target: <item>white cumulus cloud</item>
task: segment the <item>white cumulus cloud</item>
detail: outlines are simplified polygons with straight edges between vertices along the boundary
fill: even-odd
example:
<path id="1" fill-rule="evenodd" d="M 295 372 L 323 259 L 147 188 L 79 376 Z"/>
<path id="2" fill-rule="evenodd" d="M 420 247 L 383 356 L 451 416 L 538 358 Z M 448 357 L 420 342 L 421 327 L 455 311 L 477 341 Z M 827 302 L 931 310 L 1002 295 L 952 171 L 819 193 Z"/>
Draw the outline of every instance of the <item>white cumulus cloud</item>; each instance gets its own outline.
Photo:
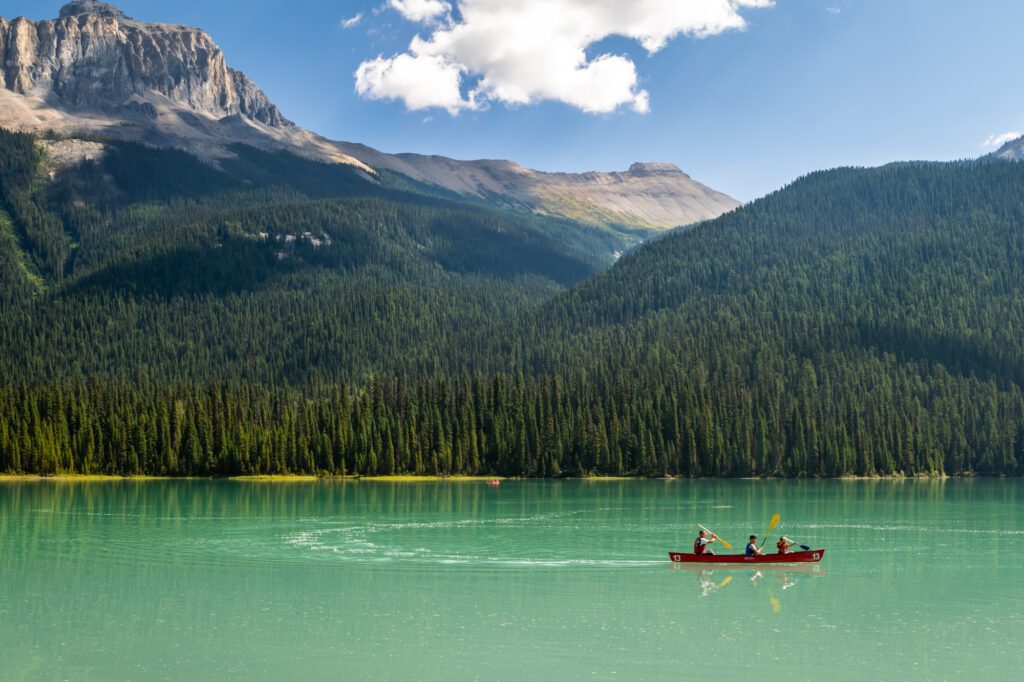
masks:
<path id="1" fill-rule="evenodd" d="M 348 29 L 353 28 L 360 24 L 363 18 L 363 13 L 357 13 L 357 14 L 349 18 L 340 21 L 340 26 L 344 29 Z"/>
<path id="2" fill-rule="evenodd" d="M 775 0 L 456 0 L 456 9 L 441 0 L 389 0 L 389 4 L 409 20 L 428 24 L 428 35 L 415 36 L 406 53 L 365 61 L 356 72 L 356 91 L 365 98 L 401 100 L 411 110 L 440 107 L 454 114 L 467 109 L 480 109 L 492 101 L 521 106 L 544 100 L 560 101 L 591 113 L 611 112 L 625 106 L 643 114 L 649 110 L 649 93 L 640 87 L 636 65 L 628 56 L 606 53 L 588 55 L 587 48 L 613 35 L 635 40 L 651 55 L 680 35 L 701 38 L 747 27 L 741 9 L 773 6 Z"/>
<path id="3" fill-rule="evenodd" d="M 369 99 L 402 99 L 411 111 L 433 107 L 444 108 L 454 115 L 463 109 L 475 108 L 475 103 L 463 99 L 460 90 L 460 68 L 438 56 L 412 56 L 408 54 L 401 54 L 392 58 L 379 57 L 362 63 L 356 73 L 356 89 L 358 94 Z"/>
<path id="4" fill-rule="evenodd" d="M 388 5 L 410 21 L 419 22 L 426 22 L 440 17 L 447 14 L 450 10 L 448 3 L 441 0 L 388 0 Z"/>
<path id="5" fill-rule="evenodd" d="M 991 134 L 981 145 L 983 148 L 997 148 L 1001 147 L 1008 142 L 1018 139 L 1024 135 L 1021 131 L 1010 131 L 1000 134 Z"/>

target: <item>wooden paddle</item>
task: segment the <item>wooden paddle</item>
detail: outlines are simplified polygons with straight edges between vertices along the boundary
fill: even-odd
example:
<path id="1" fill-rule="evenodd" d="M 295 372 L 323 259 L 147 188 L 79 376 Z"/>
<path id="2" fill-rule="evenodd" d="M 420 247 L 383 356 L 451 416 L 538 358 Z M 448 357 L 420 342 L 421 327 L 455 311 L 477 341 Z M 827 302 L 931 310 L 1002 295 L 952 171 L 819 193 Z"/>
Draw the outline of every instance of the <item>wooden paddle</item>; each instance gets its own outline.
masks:
<path id="1" fill-rule="evenodd" d="M 727 541 L 720 537 L 719 537 L 703 526 L 699 524 L 697 526 L 709 534 L 715 536 L 727 549 L 732 550 L 732 545 Z"/>
<path id="2" fill-rule="evenodd" d="M 733 576 L 727 576 L 718 586 L 718 588 L 724 587 L 726 585 L 733 579 Z"/>
<path id="3" fill-rule="evenodd" d="M 775 513 L 771 518 L 770 525 L 768 530 L 763 537 L 762 542 L 759 548 L 763 548 L 768 536 L 771 532 L 778 524 L 781 518 L 779 514 Z"/>

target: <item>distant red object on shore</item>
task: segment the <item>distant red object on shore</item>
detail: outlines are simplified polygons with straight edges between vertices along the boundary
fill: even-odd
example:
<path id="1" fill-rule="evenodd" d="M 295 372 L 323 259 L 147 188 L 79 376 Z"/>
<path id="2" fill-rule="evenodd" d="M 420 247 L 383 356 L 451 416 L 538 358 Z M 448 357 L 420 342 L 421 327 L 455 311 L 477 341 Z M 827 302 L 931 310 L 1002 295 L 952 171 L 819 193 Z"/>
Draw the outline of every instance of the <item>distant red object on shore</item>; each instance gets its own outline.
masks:
<path id="1" fill-rule="evenodd" d="M 500 481 L 496 479 L 492 479 L 487 481 L 487 485 L 494 487 L 496 487 L 500 485 Z"/>

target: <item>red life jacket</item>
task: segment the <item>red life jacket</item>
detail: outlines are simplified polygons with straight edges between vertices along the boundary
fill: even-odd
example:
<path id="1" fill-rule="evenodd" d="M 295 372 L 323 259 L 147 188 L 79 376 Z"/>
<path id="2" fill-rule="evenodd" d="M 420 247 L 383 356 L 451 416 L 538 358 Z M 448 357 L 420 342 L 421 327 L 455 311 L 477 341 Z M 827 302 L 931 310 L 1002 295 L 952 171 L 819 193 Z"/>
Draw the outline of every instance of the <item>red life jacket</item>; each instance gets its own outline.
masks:
<path id="1" fill-rule="evenodd" d="M 703 554 L 706 548 L 706 544 L 701 544 L 699 536 L 694 543 L 694 554 L 699 555 Z"/>

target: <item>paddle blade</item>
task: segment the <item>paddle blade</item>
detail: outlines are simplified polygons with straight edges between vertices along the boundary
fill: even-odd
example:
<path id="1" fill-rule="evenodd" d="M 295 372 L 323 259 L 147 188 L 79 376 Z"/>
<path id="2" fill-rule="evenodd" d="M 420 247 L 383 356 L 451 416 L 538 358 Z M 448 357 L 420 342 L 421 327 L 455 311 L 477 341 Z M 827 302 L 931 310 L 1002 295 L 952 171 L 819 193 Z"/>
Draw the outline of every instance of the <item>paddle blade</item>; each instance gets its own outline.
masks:
<path id="1" fill-rule="evenodd" d="M 718 586 L 719 588 L 723 587 L 729 583 L 733 578 L 733 576 L 727 576 Z"/>
<path id="2" fill-rule="evenodd" d="M 809 546 L 801 544 L 802 545 L 799 545 L 800 548 L 805 551 L 810 551 L 811 548 Z"/>
<path id="3" fill-rule="evenodd" d="M 732 551 L 733 547 L 730 543 L 723 539 L 719 537 L 720 538 L 717 538 L 722 544 L 724 546 L 728 549 Z"/>
<path id="4" fill-rule="evenodd" d="M 774 514 L 771 519 L 769 528 L 762 540 L 760 547 L 763 547 L 768 538 L 768 536 L 771 532 L 776 526 L 779 522 L 781 518 L 779 514 Z"/>
<path id="5" fill-rule="evenodd" d="M 770 596 L 771 606 L 772 604 L 772 609 L 774 613 L 781 613 L 781 604 L 774 596 Z"/>

